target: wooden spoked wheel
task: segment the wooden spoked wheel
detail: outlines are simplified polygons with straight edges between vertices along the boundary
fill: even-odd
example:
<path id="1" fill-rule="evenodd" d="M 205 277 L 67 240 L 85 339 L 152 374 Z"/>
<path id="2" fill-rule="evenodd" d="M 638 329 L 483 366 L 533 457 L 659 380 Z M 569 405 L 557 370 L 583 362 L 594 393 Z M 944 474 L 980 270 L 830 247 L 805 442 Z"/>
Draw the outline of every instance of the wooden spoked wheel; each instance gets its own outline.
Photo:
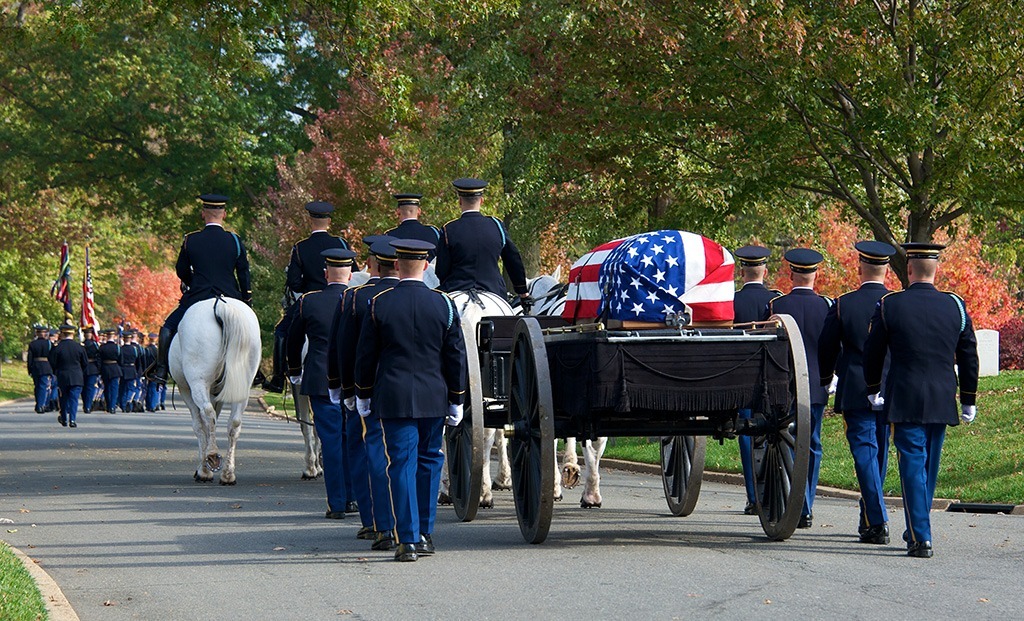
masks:
<path id="1" fill-rule="evenodd" d="M 784 540 L 792 535 L 799 521 L 803 506 L 807 481 L 810 446 L 810 408 L 809 375 L 805 350 L 799 328 L 791 316 L 782 314 L 773 316 L 782 326 L 789 340 L 789 360 L 791 372 L 790 391 L 790 408 L 785 411 L 771 411 L 763 414 L 768 423 L 766 435 L 753 437 L 756 507 L 764 532 L 772 540 Z"/>
<path id="2" fill-rule="evenodd" d="M 484 443 L 483 408 L 480 363 L 476 337 L 476 325 L 462 324 L 467 356 L 467 393 L 464 402 L 464 418 L 457 427 L 446 427 L 445 440 L 449 474 L 449 490 L 456 516 L 463 522 L 473 521 L 479 508 L 484 462 L 483 447 Z"/>
<path id="3" fill-rule="evenodd" d="M 514 501 L 521 533 L 528 543 L 543 542 L 549 531 L 553 507 L 555 445 L 551 388 L 547 356 L 540 325 L 535 318 L 527 317 L 517 321 L 513 342 L 509 398 L 509 412 L 513 431 L 510 444 Z"/>
<path id="4" fill-rule="evenodd" d="M 706 436 L 668 436 L 661 438 L 660 450 L 662 471 L 662 480 L 667 504 L 673 516 L 681 517 L 689 515 L 694 509 L 699 496 L 705 462 Z"/>

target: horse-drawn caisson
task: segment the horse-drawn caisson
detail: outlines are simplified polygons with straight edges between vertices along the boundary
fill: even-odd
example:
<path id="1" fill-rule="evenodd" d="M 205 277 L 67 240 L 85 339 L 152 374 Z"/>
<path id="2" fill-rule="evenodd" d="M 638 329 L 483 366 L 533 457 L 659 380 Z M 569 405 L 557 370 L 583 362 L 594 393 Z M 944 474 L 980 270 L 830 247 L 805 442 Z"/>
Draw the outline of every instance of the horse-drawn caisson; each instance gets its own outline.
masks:
<path id="1" fill-rule="evenodd" d="M 694 509 L 700 489 L 706 438 L 724 439 L 751 435 L 755 445 L 756 507 L 764 532 L 773 540 L 787 539 L 797 526 L 803 504 L 809 448 L 809 378 L 799 329 L 791 316 L 778 315 L 758 324 L 733 325 L 721 315 L 727 301 L 731 318 L 732 256 L 712 241 L 682 231 L 661 231 L 633 236 L 598 248 L 574 266 L 565 315 L 557 317 L 483 317 L 474 329 L 466 329 L 469 397 L 465 418 L 446 438 L 452 498 L 459 518 L 469 521 L 475 516 L 485 458 L 483 439 L 485 428 L 504 429 L 510 440 L 513 492 L 519 525 L 526 542 L 541 543 L 548 534 L 554 501 L 556 439 L 638 436 L 660 436 L 662 476 L 667 503 L 673 516 L 686 516 Z M 579 313 L 587 296 L 596 299 L 597 313 Z M 739 419 L 738 409 L 752 409 L 753 418 Z"/>

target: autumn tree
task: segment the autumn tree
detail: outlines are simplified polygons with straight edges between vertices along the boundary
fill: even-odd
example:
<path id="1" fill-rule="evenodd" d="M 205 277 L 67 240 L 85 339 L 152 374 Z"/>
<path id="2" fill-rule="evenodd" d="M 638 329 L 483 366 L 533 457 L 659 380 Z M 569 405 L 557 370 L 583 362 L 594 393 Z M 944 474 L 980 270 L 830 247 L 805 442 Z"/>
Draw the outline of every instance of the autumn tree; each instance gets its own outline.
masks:
<path id="1" fill-rule="evenodd" d="M 117 314 L 135 327 L 145 331 L 155 331 L 177 305 L 180 297 L 179 280 L 173 269 L 166 268 L 155 270 L 142 265 L 120 269 L 121 294 L 116 303 Z"/>

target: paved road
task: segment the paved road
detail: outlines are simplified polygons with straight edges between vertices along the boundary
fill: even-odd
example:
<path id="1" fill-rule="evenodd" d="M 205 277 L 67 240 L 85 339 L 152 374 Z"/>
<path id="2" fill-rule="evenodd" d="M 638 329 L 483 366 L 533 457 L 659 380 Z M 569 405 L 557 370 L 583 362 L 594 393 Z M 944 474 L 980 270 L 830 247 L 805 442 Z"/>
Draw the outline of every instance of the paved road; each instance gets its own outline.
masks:
<path id="1" fill-rule="evenodd" d="M 686 518 L 668 517 L 658 478 L 625 472 L 607 472 L 603 480 L 604 509 L 582 511 L 571 497 L 557 505 L 549 539 L 541 545 L 525 545 L 519 533 L 509 492 L 498 493 L 496 507 L 469 524 L 458 523 L 450 510 L 442 510 L 435 533 L 438 555 L 403 565 L 354 538 L 358 520 L 325 521 L 322 482 L 299 482 L 301 443 L 298 427 L 254 412 L 245 418 L 238 454 L 238 486 L 198 485 L 191 480 L 196 445 L 187 413 L 82 415 L 77 431 L 58 427 L 52 414 L 36 415 L 27 401 L 0 407 L 0 514 L 17 522 L 3 526 L 0 536 L 35 559 L 58 582 L 82 620 L 163 619 L 546 619 L 566 616 L 593 619 L 715 617 L 789 618 L 853 618 L 1018 617 L 1024 600 L 1024 517 L 934 513 L 936 556 L 929 560 L 907 558 L 899 546 L 865 546 L 855 542 L 856 508 L 852 500 L 818 499 L 815 526 L 782 543 L 766 541 L 755 518 L 741 516 L 742 491 L 734 486 L 706 483 L 696 513 Z M 892 515 L 898 538 L 903 516 Z"/>

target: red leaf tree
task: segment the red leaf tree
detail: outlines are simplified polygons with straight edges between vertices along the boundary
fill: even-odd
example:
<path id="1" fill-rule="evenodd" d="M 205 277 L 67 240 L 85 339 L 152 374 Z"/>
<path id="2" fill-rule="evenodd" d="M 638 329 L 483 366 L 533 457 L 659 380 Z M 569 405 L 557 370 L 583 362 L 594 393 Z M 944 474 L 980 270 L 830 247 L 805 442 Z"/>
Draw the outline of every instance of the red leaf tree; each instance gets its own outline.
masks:
<path id="1" fill-rule="evenodd" d="M 146 332 L 155 331 L 163 323 L 167 316 L 176 306 L 180 297 L 179 280 L 173 270 L 165 269 L 156 271 L 144 266 L 119 268 L 121 284 L 121 294 L 116 305 L 119 313 L 133 326 Z"/>

